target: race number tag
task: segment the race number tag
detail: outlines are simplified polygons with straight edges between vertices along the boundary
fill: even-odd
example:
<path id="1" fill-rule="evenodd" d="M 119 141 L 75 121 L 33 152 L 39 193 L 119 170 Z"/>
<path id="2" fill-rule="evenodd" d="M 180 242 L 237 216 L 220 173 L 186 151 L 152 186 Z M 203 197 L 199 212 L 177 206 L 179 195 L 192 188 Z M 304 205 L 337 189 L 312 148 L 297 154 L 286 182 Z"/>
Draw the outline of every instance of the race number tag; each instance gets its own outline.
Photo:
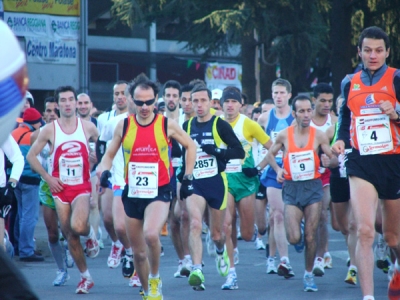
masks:
<path id="1" fill-rule="evenodd" d="M 314 157 L 314 152 L 311 150 L 307 151 L 289 153 L 289 160 L 291 176 L 293 181 L 301 181 L 314 179 L 315 168 Z"/>
<path id="2" fill-rule="evenodd" d="M 180 167 L 181 165 L 181 159 L 180 157 L 176 157 L 172 159 L 171 162 L 172 166 L 175 168 Z"/>
<path id="3" fill-rule="evenodd" d="M 75 185 L 82 184 L 83 182 L 83 162 L 82 157 L 76 157 L 72 158 L 60 157 L 59 160 L 59 175 L 60 179 L 64 184 L 71 185 Z"/>
<path id="4" fill-rule="evenodd" d="M 195 165 L 194 168 L 193 175 L 195 179 L 199 179 L 212 177 L 218 174 L 218 169 L 216 157 L 212 155 L 210 155 L 202 151 L 198 152 L 197 152 Z"/>
<path id="5" fill-rule="evenodd" d="M 393 149 L 393 145 L 392 136 L 390 128 L 390 121 L 388 115 L 375 115 L 371 116 L 357 117 L 356 120 L 356 131 L 360 155 L 369 155 L 383 153 L 389 151 Z"/>
<path id="6" fill-rule="evenodd" d="M 242 166 L 241 159 L 230 159 L 226 166 L 225 172 L 228 173 L 237 173 L 242 172 Z"/>
<path id="7" fill-rule="evenodd" d="M 129 186 L 128 193 L 128 197 L 135 198 L 139 198 L 148 199 L 155 198 L 158 194 L 158 163 L 149 163 L 129 162 L 128 169 L 128 180 Z"/>

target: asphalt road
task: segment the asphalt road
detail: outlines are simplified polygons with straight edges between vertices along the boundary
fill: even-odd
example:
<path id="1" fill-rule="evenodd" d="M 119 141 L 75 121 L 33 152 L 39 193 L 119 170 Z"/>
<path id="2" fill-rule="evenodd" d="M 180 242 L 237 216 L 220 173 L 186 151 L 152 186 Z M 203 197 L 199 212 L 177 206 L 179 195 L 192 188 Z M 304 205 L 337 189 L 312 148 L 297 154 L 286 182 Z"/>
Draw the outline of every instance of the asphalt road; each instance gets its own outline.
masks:
<path id="1" fill-rule="evenodd" d="M 359 285 L 353 286 L 345 283 L 347 253 L 344 240 L 340 233 L 334 232 L 330 228 L 330 252 L 333 258 L 333 268 L 326 271 L 324 276 L 315 280 L 319 290 L 314 293 L 303 292 L 304 256 L 295 252 L 291 245 L 289 255 L 295 276 L 287 280 L 279 276 L 266 274 L 265 257 L 265 251 L 256 251 L 253 243 L 239 241 L 240 263 L 236 267 L 239 289 L 231 291 L 222 291 L 221 286 L 226 280 L 217 274 L 214 260 L 205 253 L 203 257 L 205 264 L 204 270 L 206 291 L 200 292 L 193 291 L 185 278 L 175 279 L 173 275 L 177 268 L 177 258 L 169 236 L 161 238 L 166 253 L 161 259 L 160 275 L 163 281 L 163 292 L 165 300 L 201 299 L 214 300 L 227 299 L 231 300 L 242 299 L 331 299 L 362 299 Z M 45 261 L 38 263 L 24 263 L 19 261 L 17 256 L 14 260 L 17 266 L 23 273 L 35 291 L 41 299 L 58 299 L 62 300 L 83 299 L 141 299 L 138 288 L 128 287 L 128 280 L 122 277 L 121 269 L 111 269 L 107 267 L 107 258 L 110 250 L 111 244 L 109 239 L 105 239 L 105 247 L 96 259 L 88 259 L 89 270 L 94 280 L 95 284 L 88 295 L 75 295 L 75 289 L 80 277 L 76 267 L 69 269 L 70 279 L 65 286 L 59 287 L 51 286 L 56 274 L 55 263 L 47 247 L 46 232 L 42 217 L 41 216 L 35 233 L 38 250 L 41 250 L 45 257 Z M 375 283 L 375 299 L 386 299 L 388 281 L 387 276 L 381 270 L 375 269 L 374 273 Z"/>

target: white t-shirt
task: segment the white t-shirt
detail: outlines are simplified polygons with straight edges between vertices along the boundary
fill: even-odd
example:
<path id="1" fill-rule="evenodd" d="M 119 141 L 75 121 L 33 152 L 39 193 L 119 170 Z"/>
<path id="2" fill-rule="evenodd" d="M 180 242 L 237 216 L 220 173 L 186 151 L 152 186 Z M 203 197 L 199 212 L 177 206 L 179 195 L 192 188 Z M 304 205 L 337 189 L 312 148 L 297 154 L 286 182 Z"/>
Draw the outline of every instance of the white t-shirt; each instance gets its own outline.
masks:
<path id="1" fill-rule="evenodd" d="M 23 171 L 24 167 L 24 158 L 17 143 L 11 135 L 9 135 L 2 145 L 0 149 L 0 187 L 5 187 L 7 182 L 5 170 L 4 168 L 5 160 L 4 153 L 13 165 L 11 171 L 10 178 L 14 179 L 18 181 Z"/>

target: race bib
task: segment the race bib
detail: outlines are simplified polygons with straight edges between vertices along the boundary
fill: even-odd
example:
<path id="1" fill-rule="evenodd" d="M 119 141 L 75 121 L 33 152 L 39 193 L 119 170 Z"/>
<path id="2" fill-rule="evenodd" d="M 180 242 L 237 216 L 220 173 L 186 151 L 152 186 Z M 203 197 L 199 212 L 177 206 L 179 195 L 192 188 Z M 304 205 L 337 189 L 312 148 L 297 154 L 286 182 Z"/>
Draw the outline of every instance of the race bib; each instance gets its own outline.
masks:
<path id="1" fill-rule="evenodd" d="M 226 166 L 225 172 L 228 173 L 237 173 L 242 172 L 242 166 L 241 159 L 230 159 Z"/>
<path id="2" fill-rule="evenodd" d="M 60 179 L 64 184 L 71 185 L 75 185 L 82 184 L 83 182 L 83 162 L 82 157 L 76 157 L 72 158 L 60 157 L 59 162 L 59 175 Z"/>
<path id="3" fill-rule="evenodd" d="M 129 162 L 128 169 L 128 182 L 129 186 L 128 193 L 128 197 L 135 198 L 139 198 L 148 199 L 155 198 L 158 194 L 158 163 L 147 163 L 133 162 Z"/>
<path id="4" fill-rule="evenodd" d="M 180 167 L 181 165 L 181 159 L 180 157 L 176 157 L 172 159 L 171 162 L 172 166 L 175 168 Z"/>
<path id="5" fill-rule="evenodd" d="M 212 177 L 218 174 L 218 170 L 217 161 L 215 157 L 216 156 L 210 155 L 202 151 L 198 152 L 197 152 L 195 165 L 194 168 L 193 175 L 195 179 L 199 179 Z"/>
<path id="6" fill-rule="evenodd" d="M 356 117 L 356 132 L 358 143 L 360 155 L 368 155 L 384 153 L 393 149 L 392 134 L 391 134 L 389 117 L 386 115 L 372 115 L 374 116 Z"/>
<path id="7" fill-rule="evenodd" d="M 293 181 L 302 181 L 314 179 L 315 169 L 314 155 L 314 151 L 310 150 L 306 151 L 292 153 L 289 153 L 289 161 L 291 176 Z"/>

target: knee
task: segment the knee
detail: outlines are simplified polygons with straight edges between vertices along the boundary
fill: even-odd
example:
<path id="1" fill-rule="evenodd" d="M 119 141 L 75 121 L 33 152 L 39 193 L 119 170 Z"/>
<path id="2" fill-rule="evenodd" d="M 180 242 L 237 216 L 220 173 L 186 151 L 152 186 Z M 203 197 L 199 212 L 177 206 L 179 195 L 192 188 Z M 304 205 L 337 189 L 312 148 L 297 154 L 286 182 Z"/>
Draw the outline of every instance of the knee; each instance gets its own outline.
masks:
<path id="1" fill-rule="evenodd" d="M 182 210 L 181 213 L 180 218 L 182 223 L 186 223 L 186 225 L 189 221 L 189 215 L 187 211 L 186 210 Z"/>
<path id="2" fill-rule="evenodd" d="M 374 226 L 364 225 L 365 224 L 361 224 L 357 226 L 357 236 L 362 243 L 367 243 L 371 245 L 373 244 L 375 233 Z"/>
<path id="3" fill-rule="evenodd" d="M 307 246 L 312 245 L 316 242 L 315 237 L 315 236 L 311 234 L 307 234 L 306 232 L 304 239 Z"/>
<path id="4" fill-rule="evenodd" d="M 273 217 L 273 221 L 275 225 L 278 224 L 282 224 L 284 222 L 284 218 L 283 213 L 282 211 L 274 210 L 276 211 L 273 211 L 272 215 Z"/>
<path id="5" fill-rule="evenodd" d="M 192 218 L 190 221 L 190 228 L 191 232 L 196 233 L 200 233 L 202 229 L 202 221 L 196 218 Z"/>
<path id="6" fill-rule="evenodd" d="M 384 232 L 384 238 L 389 248 L 397 248 L 399 245 L 399 236 L 393 232 Z"/>
<path id="7" fill-rule="evenodd" d="M 110 211 L 106 212 L 103 212 L 103 222 L 106 224 L 113 224 L 113 219 L 112 212 Z"/>
<path id="8" fill-rule="evenodd" d="M 134 251 L 134 254 L 133 255 L 135 264 L 140 264 L 144 263 L 147 259 L 147 255 L 146 251 Z"/>
<path id="9" fill-rule="evenodd" d="M 90 210 L 98 210 L 98 197 L 91 197 L 90 200 Z"/>
<path id="10" fill-rule="evenodd" d="M 159 232 L 156 231 L 152 229 L 149 229 L 144 231 L 144 236 L 146 243 L 149 247 L 155 247 L 158 245 L 159 241 Z"/>
<path id="11" fill-rule="evenodd" d="M 119 235 L 126 235 L 126 229 L 124 219 L 122 219 L 114 221 L 114 228 L 115 232 Z"/>
<path id="12" fill-rule="evenodd" d="M 88 224 L 84 222 L 80 221 L 75 221 L 73 225 L 72 223 L 71 226 L 72 231 L 78 235 L 80 235 L 84 236 L 88 234 Z"/>
<path id="13" fill-rule="evenodd" d="M 59 238 L 58 230 L 56 231 L 49 231 L 48 234 L 48 239 L 49 243 L 54 244 L 58 242 Z"/>

